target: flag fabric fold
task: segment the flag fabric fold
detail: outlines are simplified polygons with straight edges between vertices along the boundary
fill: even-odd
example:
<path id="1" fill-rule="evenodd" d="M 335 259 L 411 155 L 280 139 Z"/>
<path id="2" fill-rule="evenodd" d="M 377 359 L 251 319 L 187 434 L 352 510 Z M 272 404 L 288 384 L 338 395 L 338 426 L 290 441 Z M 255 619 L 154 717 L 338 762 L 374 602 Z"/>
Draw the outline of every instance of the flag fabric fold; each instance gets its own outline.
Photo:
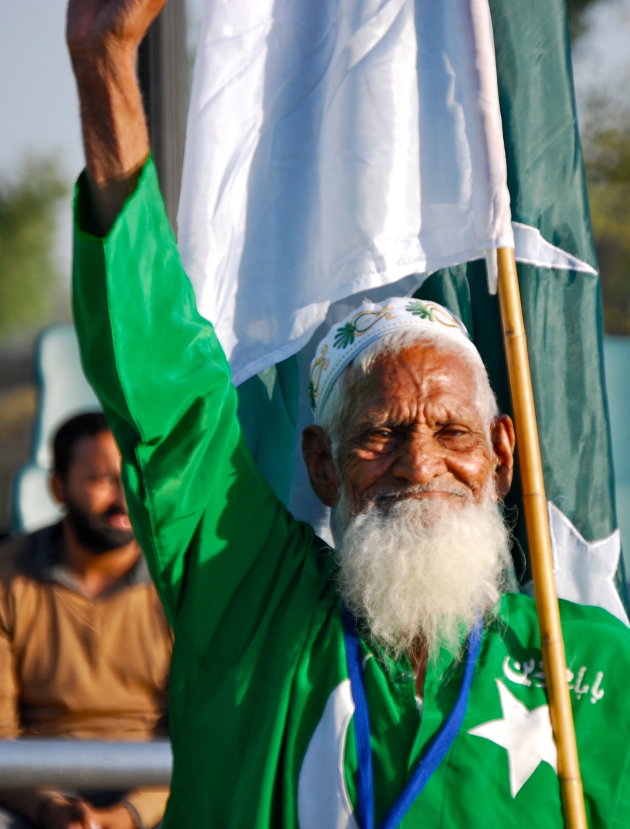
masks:
<path id="1" fill-rule="evenodd" d="M 415 285 L 433 270 L 479 257 L 500 245 L 513 245 L 490 19 L 486 0 L 321 0 L 315 4 L 306 0 L 236 0 L 206 5 L 194 77 L 178 223 L 180 250 L 195 288 L 199 310 L 214 322 L 238 383 L 297 351 L 323 320 L 331 303 L 417 274 Z"/>

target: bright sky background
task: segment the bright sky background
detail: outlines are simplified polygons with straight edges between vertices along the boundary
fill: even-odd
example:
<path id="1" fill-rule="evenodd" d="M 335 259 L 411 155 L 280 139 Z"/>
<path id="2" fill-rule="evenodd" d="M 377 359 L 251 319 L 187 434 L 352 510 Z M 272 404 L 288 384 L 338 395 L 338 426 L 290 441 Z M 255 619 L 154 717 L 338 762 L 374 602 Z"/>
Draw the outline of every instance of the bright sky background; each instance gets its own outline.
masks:
<path id="1" fill-rule="evenodd" d="M 75 90 L 64 42 L 65 9 L 66 0 L 2 0 L 0 35 L 0 104 L 2 115 L 2 127 L 0 143 L 0 177 L 5 178 L 17 170 L 26 152 L 58 154 L 69 181 L 75 178 L 83 165 Z M 591 15 L 593 26 L 576 55 L 576 77 L 580 89 L 610 87 L 616 87 L 619 95 L 626 95 L 630 81 L 630 0 L 602 0 Z M 59 245 L 62 262 L 69 263 L 69 206 L 62 213 Z M 198 10 L 201 0 L 188 0 Z M 623 81 L 615 82 L 621 76 Z"/>
<path id="2" fill-rule="evenodd" d="M 574 70 L 578 99 L 590 90 L 601 91 L 607 90 L 610 94 L 622 100 L 626 109 L 630 111 L 630 97 L 628 92 L 630 83 L 630 0 L 602 0 L 590 10 L 587 20 L 590 26 L 574 52 Z"/>
<path id="3" fill-rule="evenodd" d="M 0 35 L 0 98 L 2 117 L 2 136 L 0 142 L 0 172 L 4 175 L 16 167 L 24 153 L 30 149 L 39 153 L 58 150 L 68 173 L 78 171 L 82 158 L 76 98 L 64 41 L 65 13 L 65 0 L 2 0 Z"/>

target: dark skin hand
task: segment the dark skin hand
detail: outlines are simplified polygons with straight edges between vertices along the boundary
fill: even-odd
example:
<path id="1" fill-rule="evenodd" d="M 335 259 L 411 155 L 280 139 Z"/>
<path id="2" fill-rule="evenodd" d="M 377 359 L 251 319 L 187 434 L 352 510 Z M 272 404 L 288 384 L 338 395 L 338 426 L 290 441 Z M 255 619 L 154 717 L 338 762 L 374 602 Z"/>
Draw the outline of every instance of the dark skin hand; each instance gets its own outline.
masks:
<path id="1" fill-rule="evenodd" d="M 108 231 L 127 197 L 132 191 L 140 171 L 149 154 L 150 149 L 148 132 L 136 68 L 138 48 L 148 29 L 165 4 L 167 0 L 68 0 L 66 36 L 79 95 L 86 168 L 92 199 L 92 217 L 96 231 L 104 234 Z"/>
<path id="2" fill-rule="evenodd" d="M 135 829 L 135 822 L 129 810 L 122 805 L 118 804 L 105 808 L 95 808 L 84 801 L 70 799 L 60 795 L 49 800 L 42 809 L 41 820 L 46 829 Z"/>

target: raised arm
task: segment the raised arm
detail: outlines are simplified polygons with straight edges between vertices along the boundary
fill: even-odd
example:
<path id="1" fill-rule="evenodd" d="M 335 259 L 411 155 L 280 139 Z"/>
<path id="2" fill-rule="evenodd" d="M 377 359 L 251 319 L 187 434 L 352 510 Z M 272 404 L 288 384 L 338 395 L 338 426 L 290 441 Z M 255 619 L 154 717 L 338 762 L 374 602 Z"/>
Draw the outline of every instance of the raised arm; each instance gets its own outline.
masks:
<path id="1" fill-rule="evenodd" d="M 67 11 L 67 40 L 79 94 L 86 167 L 91 196 L 92 221 L 97 232 L 103 234 L 109 230 L 124 201 L 134 188 L 138 174 L 148 156 L 150 149 L 148 131 L 136 67 L 139 46 L 149 27 L 164 6 L 167 0 L 69 0 Z"/>
<path id="2" fill-rule="evenodd" d="M 149 144 L 135 66 L 138 44 L 166 0 L 68 0 L 68 38 L 80 94 L 88 176 L 80 178 L 76 192 L 73 273 L 73 307 L 84 372 L 99 398 L 123 456 L 123 475 L 130 515 L 175 635 L 176 653 L 187 647 L 196 666 L 206 665 L 206 656 L 230 641 L 230 653 L 251 649 L 254 637 L 262 638 L 261 618 L 271 618 L 288 595 L 300 614 L 286 629 L 294 648 L 299 625 L 306 624 L 305 606 L 314 607 L 312 596 L 327 588 L 326 575 L 311 558 L 312 547 L 319 547 L 309 529 L 293 521 L 258 472 L 242 435 L 229 367 L 210 323 L 198 314 L 192 286 L 184 271 L 160 195 L 154 165 L 147 159 Z"/>

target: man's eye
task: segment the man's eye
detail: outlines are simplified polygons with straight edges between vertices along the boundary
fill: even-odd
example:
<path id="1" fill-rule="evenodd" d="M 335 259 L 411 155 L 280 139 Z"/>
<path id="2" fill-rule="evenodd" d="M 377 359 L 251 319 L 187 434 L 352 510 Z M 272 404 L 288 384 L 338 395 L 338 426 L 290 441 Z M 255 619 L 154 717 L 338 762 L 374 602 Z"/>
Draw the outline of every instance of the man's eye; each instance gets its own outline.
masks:
<path id="1" fill-rule="evenodd" d="M 370 447 L 387 445 L 390 442 L 395 438 L 393 430 L 385 427 L 380 427 L 378 428 L 370 429 L 363 434 L 360 442 L 364 445 Z"/>
<path id="2" fill-rule="evenodd" d="M 378 428 L 380 429 L 375 429 L 370 432 L 371 436 L 378 438 L 383 438 L 387 439 L 393 436 L 392 430 L 387 428 Z"/>
<path id="3" fill-rule="evenodd" d="M 469 434 L 469 430 L 462 426 L 456 425 L 450 425 L 440 428 L 439 433 L 440 437 L 446 439 L 455 439 L 465 437 Z"/>
<path id="4" fill-rule="evenodd" d="M 114 475 L 108 474 L 96 474 L 89 477 L 89 481 L 93 484 L 99 486 L 112 485 L 117 481 Z"/>

